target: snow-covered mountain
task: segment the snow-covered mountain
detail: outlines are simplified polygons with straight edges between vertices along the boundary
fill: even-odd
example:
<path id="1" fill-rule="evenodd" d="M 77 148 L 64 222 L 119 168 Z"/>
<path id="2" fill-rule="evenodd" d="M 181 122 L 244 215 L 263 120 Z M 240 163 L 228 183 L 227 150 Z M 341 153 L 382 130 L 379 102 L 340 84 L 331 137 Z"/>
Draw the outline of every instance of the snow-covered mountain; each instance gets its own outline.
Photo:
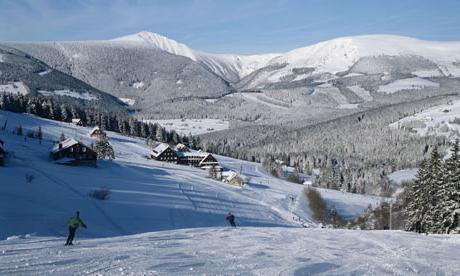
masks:
<path id="1" fill-rule="evenodd" d="M 194 61 L 198 61 L 220 76 L 232 82 L 237 82 L 238 80 L 254 71 L 263 67 L 272 59 L 280 55 L 277 54 L 250 55 L 250 56 L 226 54 L 213 54 L 195 50 L 186 45 L 161 35 L 155 33 L 143 31 L 138 33 L 113 39 L 113 41 L 122 42 L 131 42 L 137 44 L 143 44 L 148 46 L 166 51 L 172 54 L 188 57 Z"/>
<path id="2" fill-rule="evenodd" d="M 414 56 L 423 58 L 434 63 L 437 67 L 432 74 L 437 75 L 441 74 L 447 76 L 460 76 L 460 42 L 443 42 L 425 41 L 408 37 L 389 35 L 369 35 L 339 38 L 326 41 L 313 45 L 297 49 L 284 53 L 267 54 L 246 56 L 242 55 L 212 54 L 194 50 L 186 45 L 152 32 L 141 32 L 136 34 L 119 37 L 112 41 L 129 42 L 148 45 L 155 48 L 163 50 L 176 55 L 180 55 L 202 63 L 218 74 L 225 78 L 234 75 L 242 78 L 255 71 L 267 66 L 284 65 L 282 69 L 276 71 L 266 80 L 273 81 L 288 76 L 296 69 L 305 68 L 312 68 L 315 73 L 325 72 L 333 74 L 349 70 L 359 59 L 366 57 L 393 56 Z"/>
<path id="3" fill-rule="evenodd" d="M 453 92 L 460 79 L 460 42 L 445 42 L 425 41 L 407 37 L 387 35 L 370 35 L 339 38 L 283 53 L 252 55 L 213 54 L 199 51 L 161 35 L 149 32 L 141 32 L 109 40 L 98 41 L 26 43 L 11 43 L 7 45 L 18 49 L 44 62 L 53 68 L 81 80 L 102 91 L 109 93 L 130 103 L 129 109 L 143 117 L 152 118 L 204 118 L 212 114 L 212 118 L 245 121 L 255 121 L 259 124 L 275 124 L 290 122 L 302 122 L 305 118 L 317 120 L 350 113 L 355 110 Z"/>

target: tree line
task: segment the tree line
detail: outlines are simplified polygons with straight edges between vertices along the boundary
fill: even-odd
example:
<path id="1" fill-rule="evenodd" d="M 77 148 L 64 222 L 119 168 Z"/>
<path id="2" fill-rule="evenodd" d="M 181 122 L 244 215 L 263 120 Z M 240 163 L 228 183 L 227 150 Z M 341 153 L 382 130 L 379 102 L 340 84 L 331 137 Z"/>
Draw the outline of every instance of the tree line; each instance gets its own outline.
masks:
<path id="1" fill-rule="evenodd" d="M 124 113 L 116 113 L 102 112 L 94 108 L 81 108 L 73 104 L 61 103 L 49 97 L 31 97 L 26 95 L 10 94 L 0 94 L 0 109 L 17 113 L 27 113 L 48 119 L 65 122 L 70 122 L 74 119 L 80 119 L 85 125 L 92 126 L 98 125 L 105 130 L 117 132 L 125 135 L 137 137 L 146 138 L 148 143 L 152 141 L 156 141 L 175 144 L 182 143 L 194 149 L 200 140 L 190 134 L 187 136 L 182 136 L 173 130 L 168 131 L 156 123 L 148 123 L 140 121 Z"/>

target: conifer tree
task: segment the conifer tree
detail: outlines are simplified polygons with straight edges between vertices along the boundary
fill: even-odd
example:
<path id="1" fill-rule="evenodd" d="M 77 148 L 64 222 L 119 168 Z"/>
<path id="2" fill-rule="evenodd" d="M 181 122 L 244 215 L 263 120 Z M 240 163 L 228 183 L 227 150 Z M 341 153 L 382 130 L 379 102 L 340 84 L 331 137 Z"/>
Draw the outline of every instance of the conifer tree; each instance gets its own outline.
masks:
<path id="1" fill-rule="evenodd" d="M 61 132 L 59 140 L 61 142 L 63 142 L 66 138 L 63 132 Z"/>
<path id="2" fill-rule="evenodd" d="M 437 233 L 448 233 L 454 230 L 460 230 L 459 220 L 460 216 L 460 148 L 459 141 L 457 138 L 451 148 L 451 156 L 445 161 L 445 181 L 443 187 L 438 191 L 437 196 L 439 200 L 439 205 L 435 212 L 438 219 Z"/>
<path id="3" fill-rule="evenodd" d="M 115 159 L 115 156 L 113 148 L 110 144 L 106 136 L 102 136 L 96 144 L 95 146 L 95 150 L 97 154 L 97 158 L 100 159 L 108 159 L 110 160 Z"/>
<path id="4" fill-rule="evenodd" d="M 425 203 L 425 189 L 427 184 L 428 170 L 427 161 L 423 160 L 417 172 L 416 178 L 413 184 L 407 188 L 410 190 L 407 192 L 406 199 L 406 206 L 405 213 L 408 218 L 406 222 L 405 229 L 408 231 L 415 231 L 419 233 L 424 231 L 423 227 L 423 223 L 424 213 L 426 212 L 426 208 L 423 204 Z"/>
<path id="5" fill-rule="evenodd" d="M 443 187 L 445 182 L 443 162 L 436 146 L 432 151 L 430 156 L 427 179 L 424 198 L 426 199 L 424 203 L 427 209 L 423 222 L 424 228 L 429 232 L 437 232 L 438 225 L 439 221 L 437 217 L 437 210 L 440 200 L 438 197 L 439 195 L 438 191 Z"/>

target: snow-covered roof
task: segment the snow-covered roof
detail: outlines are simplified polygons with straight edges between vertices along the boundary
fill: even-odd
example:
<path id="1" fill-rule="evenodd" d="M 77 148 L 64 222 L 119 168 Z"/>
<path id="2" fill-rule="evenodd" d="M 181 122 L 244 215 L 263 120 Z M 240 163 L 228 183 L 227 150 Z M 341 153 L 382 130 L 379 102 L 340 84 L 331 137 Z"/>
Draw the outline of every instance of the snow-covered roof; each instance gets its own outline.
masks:
<path id="1" fill-rule="evenodd" d="M 231 181 L 238 176 L 238 175 L 239 174 L 234 171 L 227 171 L 222 173 L 222 177 L 227 181 Z"/>
<path id="2" fill-rule="evenodd" d="M 52 150 L 53 153 L 55 153 L 63 149 L 65 149 L 73 146 L 79 143 L 78 141 L 72 138 L 68 138 L 63 141 L 56 144 L 54 146 Z M 61 148 L 60 146 L 61 144 Z"/>
<path id="3" fill-rule="evenodd" d="M 159 155 L 164 152 L 167 148 L 171 148 L 170 147 L 168 144 L 164 143 L 161 143 L 155 147 L 152 151 L 152 155 L 156 156 L 155 157 Z"/>
<path id="4" fill-rule="evenodd" d="M 94 132 L 99 131 L 103 132 L 102 129 L 101 130 L 99 126 L 94 127 L 90 132 L 90 135 L 94 134 Z"/>
<path id="5" fill-rule="evenodd" d="M 200 161 L 199 166 L 208 165 L 215 165 L 219 163 L 216 161 L 205 161 L 208 156 L 213 156 L 209 153 L 207 153 L 203 159 L 204 160 Z"/>
<path id="6" fill-rule="evenodd" d="M 208 155 L 209 155 L 208 153 L 199 151 L 192 151 L 188 152 L 177 152 L 177 155 L 180 157 L 197 157 L 204 158 Z"/>
<path id="7" fill-rule="evenodd" d="M 81 119 L 77 119 L 79 118 L 75 119 L 72 119 L 72 122 L 75 123 L 81 122 Z"/>
<path id="8" fill-rule="evenodd" d="M 174 150 L 179 151 L 187 151 L 187 152 L 191 150 L 185 145 L 181 143 L 180 143 L 178 144 L 174 147 Z"/>

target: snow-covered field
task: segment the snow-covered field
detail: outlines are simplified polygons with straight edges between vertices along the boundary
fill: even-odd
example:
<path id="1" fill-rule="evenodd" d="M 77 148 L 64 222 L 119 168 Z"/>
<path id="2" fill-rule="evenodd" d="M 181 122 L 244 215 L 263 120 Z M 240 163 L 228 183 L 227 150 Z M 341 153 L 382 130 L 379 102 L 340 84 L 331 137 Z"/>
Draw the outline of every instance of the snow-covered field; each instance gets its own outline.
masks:
<path id="1" fill-rule="evenodd" d="M 24 83 L 19 81 L 20 82 L 16 82 L 7 84 L 0 85 L 0 93 L 7 93 L 16 94 L 25 95 L 29 93 L 29 89 L 28 88 Z"/>
<path id="2" fill-rule="evenodd" d="M 219 119 L 168 119 L 164 120 L 144 120 L 147 122 L 157 123 L 167 130 L 173 130 L 182 135 L 187 135 L 191 133 L 193 135 L 198 135 L 216 131 L 225 130 L 229 128 L 229 122 Z"/>
<path id="3" fill-rule="evenodd" d="M 430 108 L 423 111 L 412 116 L 406 117 L 398 121 L 391 124 L 390 127 L 405 127 L 414 130 L 420 135 L 440 135 L 457 137 L 460 132 L 460 100 L 456 100 L 448 103 Z"/>
<path id="4" fill-rule="evenodd" d="M 392 183 L 399 185 L 405 182 L 414 180 L 417 173 L 417 169 L 416 168 L 412 168 L 410 169 L 405 169 L 397 171 L 394 172 L 388 175 L 388 177 Z"/>
<path id="5" fill-rule="evenodd" d="M 64 90 L 54 90 L 53 92 L 49 91 L 42 90 L 38 90 L 38 93 L 42 94 L 44 96 L 50 96 L 54 95 L 71 97 L 85 100 L 89 101 L 93 100 L 97 100 L 97 97 L 94 96 L 87 92 L 83 93 L 79 93 L 75 91 L 71 91 L 71 90 L 66 89 Z"/>
<path id="6" fill-rule="evenodd" d="M 343 218 L 348 219 L 356 218 L 361 214 L 367 209 L 369 205 L 374 208 L 380 205 L 381 202 L 387 200 L 387 199 L 383 197 L 350 193 L 329 189 L 320 188 L 316 188 L 320 193 L 326 204 L 328 208 L 335 208 L 337 211 Z"/>
<path id="7" fill-rule="evenodd" d="M 84 274 L 95 275 L 460 275 L 460 236 L 425 235 L 395 231 L 367 231 L 295 228 L 266 228 L 250 227 L 232 229 L 228 228 L 201 228 L 159 232 L 102 239 L 82 239 L 77 241 L 77 245 L 69 248 L 62 245 L 62 239 L 51 237 L 16 239 L 0 242 L 0 275 L 80 275 Z"/>
<path id="8" fill-rule="evenodd" d="M 387 93 L 391 94 L 399 91 L 406 90 L 410 90 L 428 88 L 438 88 L 440 84 L 429 80 L 416 77 L 417 78 L 409 78 L 405 79 L 397 80 L 388 84 L 380 86 L 378 90 L 378 92 Z"/>

